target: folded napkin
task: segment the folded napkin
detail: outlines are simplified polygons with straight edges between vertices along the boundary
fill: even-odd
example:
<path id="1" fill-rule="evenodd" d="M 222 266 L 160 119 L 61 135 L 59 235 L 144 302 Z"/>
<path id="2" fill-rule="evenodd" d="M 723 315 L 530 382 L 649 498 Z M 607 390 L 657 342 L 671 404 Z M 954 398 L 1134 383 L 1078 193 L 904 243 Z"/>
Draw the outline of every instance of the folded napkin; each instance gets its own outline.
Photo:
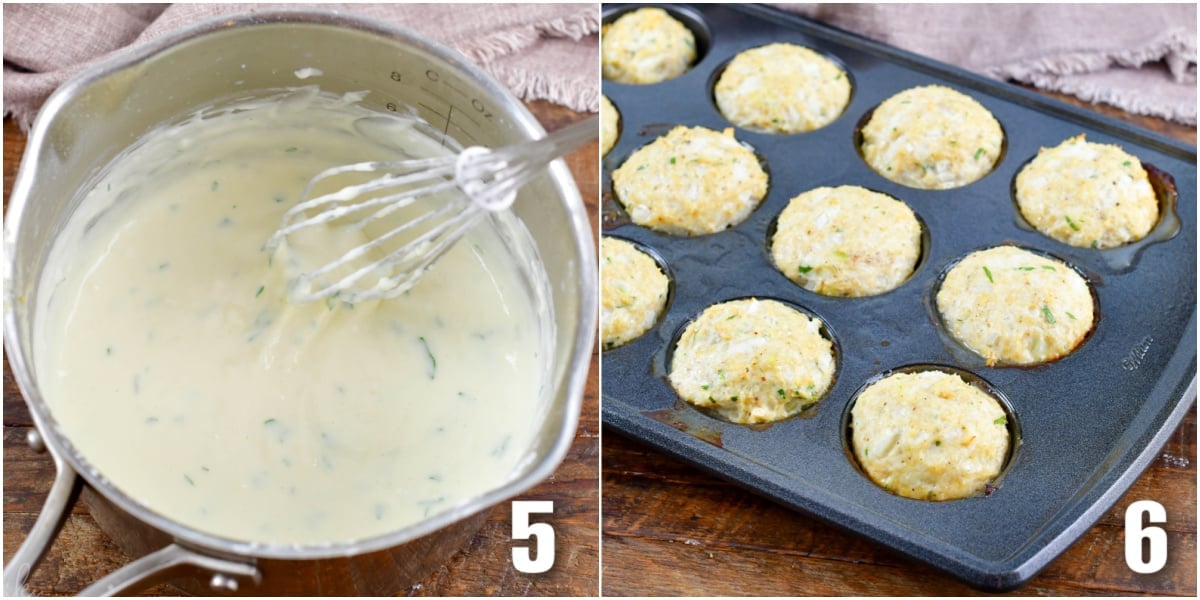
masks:
<path id="1" fill-rule="evenodd" d="M 311 7 L 378 19 L 407 27 L 457 50 L 501 81 L 516 95 L 524 100 L 545 99 L 578 111 L 596 112 L 599 107 L 598 53 L 599 10 L 595 4 L 522 4 L 431 4 L 318 4 Z M 27 132 L 42 103 L 60 85 L 83 68 L 122 49 L 152 40 L 201 20 L 223 15 L 259 12 L 281 7 L 296 8 L 305 5 L 237 4 L 4 4 L 4 108 Z"/>
<path id="2" fill-rule="evenodd" d="M 1109 104 L 1135 114 L 1154 116 L 1185 124 L 1197 124 L 1197 12 L 1195 3 L 1187 4 L 1021 4 L 1017 5 L 807 4 L 777 5 L 784 9 L 904 49 L 998 79 L 1018 81 L 1043 89 L 1069 94 L 1086 101 Z"/>

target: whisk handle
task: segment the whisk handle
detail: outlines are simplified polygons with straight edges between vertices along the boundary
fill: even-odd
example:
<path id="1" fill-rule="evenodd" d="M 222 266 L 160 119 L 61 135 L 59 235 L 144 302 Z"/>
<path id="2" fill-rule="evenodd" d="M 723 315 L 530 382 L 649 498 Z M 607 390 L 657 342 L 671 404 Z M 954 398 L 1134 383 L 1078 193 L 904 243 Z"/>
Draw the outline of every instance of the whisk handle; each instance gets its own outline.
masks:
<path id="1" fill-rule="evenodd" d="M 589 140 L 593 140 L 599 138 L 599 115 L 594 115 L 588 118 L 551 133 L 541 141 L 553 146 L 551 151 L 555 157 L 564 156 Z"/>
<path id="2" fill-rule="evenodd" d="M 597 114 L 551 133 L 544 138 L 511 147 L 517 154 L 522 156 L 531 163 L 544 165 L 569 153 L 587 141 L 598 138 L 599 134 L 599 118 Z"/>

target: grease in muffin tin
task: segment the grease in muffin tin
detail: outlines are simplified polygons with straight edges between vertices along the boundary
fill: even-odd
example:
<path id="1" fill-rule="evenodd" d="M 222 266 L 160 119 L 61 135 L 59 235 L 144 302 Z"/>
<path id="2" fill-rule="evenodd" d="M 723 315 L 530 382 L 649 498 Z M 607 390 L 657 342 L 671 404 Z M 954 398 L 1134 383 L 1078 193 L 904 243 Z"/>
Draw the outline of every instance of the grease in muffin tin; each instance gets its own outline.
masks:
<path id="1" fill-rule="evenodd" d="M 775 43 L 742 51 L 725 68 L 714 88 L 714 98 L 722 114 L 735 125 L 757 131 L 788 134 L 801 133 L 824 127 L 841 115 L 849 101 L 851 89 L 849 78 L 835 63 L 806 47 L 784 43 Z"/>
<path id="2" fill-rule="evenodd" d="M 881 103 L 861 130 L 863 157 L 871 168 L 887 179 L 911 187 L 923 189 L 951 189 L 973 183 L 991 171 L 1000 157 L 1003 143 L 1003 132 L 998 122 L 990 112 L 971 97 L 945 86 L 931 85 L 902 91 Z"/>
<path id="3" fill-rule="evenodd" d="M 641 251 L 633 244 L 621 239 L 606 236 L 601 239 L 601 331 L 604 349 L 610 349 L 624 344 L 642 335 L 654 325 L 666 304 L 670 280 L 660 269 L 655 260 Z"/>
<path id="4" fill-rule="evenodd" d="M 936 304 L 943 323 L 951 335 L 969 349 L 985 359 L 988 365 L 1031 365 L 1056 360 L 1074 351 L 1092 329 L 1095 312 L 1094 301 L 1086 281 L 1069 266 L 1059 261 L 1012 246 L 1001 246 L 974 252 L 964 258 L 947 273 L 936 296 Z"/>
<path id="5" fill-rule="evenodd" d="M 982 494 L 1001 471 L 1009 451 L 1010 439 L 1005 410 L 995 398 L 966 382 L 958 374 L 930 371 L 894 373 L 869 385 L 859 394 L 851 412 L 851 437 L 854 456 L 872 481 L 890 492 L 907 498 L 938 501 L 958 499 Z"/>
<path id="6" fill-rule="evenodd" d="M 671 358 L 669 381 L 681 398 L 700 408 L 711 411 L 731 422 L 745 424 L 774 422 L 794 415 L 819 401 L 832 384 L 836 368 L 832 342 L 823 335 L 821 321 L 775 300 L 742 299 L 711 305 L 684 329 Z"/>
<path id="7" fill-rule="evenodd" d="M 1041 148 L 1036 157 L 1019 172 L 1015 184 L 1016 199 L 1022 216 L 1041 233 L 1053 239 L 1073 246 L 1106 249 L 1143 239 L 1157 223 L 1159 212 L 1157 198 L 1146 171 L 1139 160 L 1118 146 L 1088 142 L 1082 134 L 1064 141 L 1054 148 Z"/>
<path id="8" fill-rule="evenodd" d="M 674 235 L 693 235 L 715 233 L 744 221 L 767 194 L 768 177 L 754 152 L 737 141 L 731 127 L 720 133 L 706 128 L 678 126 L 635 152 L 612 174 L 613 188 L 618 201 L 626 208 L 633 223 Z"/>
<path id="9" fill-rule="evenodd" d="M 695 38 L 693 32 L 661 8 L 650 7 L 635 10 L 621 16 L 602 30 L 601 49 L 603 78 L 625 84 L 653 84 L 678 77 L 687 71 L 697 58 Z"/>
<path id="10" fill-rule="evenodd" d="M 855 297 L 880 294 L 896 288 L 912 274 L 921 252 L 921 227 L 912 210 L 902 202 L 886 195 L 856 186 L 819 187 L 796 196 L 780 214 L 771 244 L 772 255 L 776 268 L 801 287 L 824 295 Z"/>

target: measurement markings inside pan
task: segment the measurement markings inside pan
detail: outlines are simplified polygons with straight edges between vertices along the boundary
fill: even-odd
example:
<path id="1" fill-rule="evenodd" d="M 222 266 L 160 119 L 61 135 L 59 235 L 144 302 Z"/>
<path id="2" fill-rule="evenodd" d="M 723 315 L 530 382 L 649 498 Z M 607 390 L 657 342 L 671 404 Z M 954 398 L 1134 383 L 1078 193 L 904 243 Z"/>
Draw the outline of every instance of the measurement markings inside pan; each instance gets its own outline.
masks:
<path id="1" fill-rule="evenodd" d="M 480 123 L 471 117 L 469 111 L 460 110 L 458 116 L 470 121 L 473 126 L 479 127 Z M 445 101 L 452 111 L 454 107 L 454 103 L 446 100 L 434 92 L 422 86 L 420 89 L 432 96 Z M 490 113 L 486 112 L 481 109 L 482 105 L 477 99 L 470 99 L 473 108 L 475 108 L 485 116 L 490 118 Z M 465 99 L 470 97 L 464 95 Z"/>
<path id="2" fill-rule="evenodd" d="M 466 130 L 451 120 L 454 112 L 454 105 L 450 103 L 449 109 L 445 115 L 426 104 L 418 102 L 418 106 L 440 117 L 444 120 L 443 135 L 440 145 L 445 146 L 445 139 L 448 134 L 450 126 L 454 125 L 455 129 L 472 142 L 476 142 L 476 139 Z M 477 126 L 479 125 L 468 117 L 460 115 Z"/>

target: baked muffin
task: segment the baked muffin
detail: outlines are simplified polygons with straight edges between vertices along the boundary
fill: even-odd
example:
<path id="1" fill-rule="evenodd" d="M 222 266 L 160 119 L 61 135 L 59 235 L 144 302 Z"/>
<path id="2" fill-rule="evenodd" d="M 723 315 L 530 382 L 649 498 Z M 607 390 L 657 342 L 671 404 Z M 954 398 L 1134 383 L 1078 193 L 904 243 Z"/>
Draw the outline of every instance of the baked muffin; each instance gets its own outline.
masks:
<path id="1" fill-rule="evenodd" d="M 941 501 L 980 495 L 999 474 L 1004 464 L 1010 445 L 1006 414 L 998 401 L 987 393 L 967 383 L 958 375 L 933 370 L 895 373 L 873 383 L 860 393 L 851 412 L 852 446 L 854 454 L 862 468 L 875 483 L 894 494 L 915 499 Z"/>
<path id="2" fill-rule="evenodd" d="M 616 198 L 626 209 L 634 223 L 673 235 L 692 235 L 714 233 L 743 222 L 766 195 L 768 178 L 754 152 L 737 141 L 731 127 L 722 133 L 703 128 L 678 126 L 635 152 L 611 175 Z"/>
<path id="3" fill-rule="evenodd" d="M 971 253 L 946 273 L 936 297 L 937 308 L 949 333 L 962 344 L 985 359 L 988 365 L 1029 365 L 1052 361 L 1071 353 L 1084 339 L 1092 328 L 1095 314 L 1093 298 L 1086 282 L 1078 273 L 1062 262 L 1012 246 L 1001 246 Z"/>
<path id="4" fill-rule="evenodd" d="M 1111 248 L 1139 240 L 1146 236 L 1156 224 L 1159 215 L 1157 198 L 1141 162 L 1118 146 L 1088 142 L 1082 134 L 1049 149 L 1042 148 L 1034 159 L 1021 170 L 1016 179 L 1016 198 L 1021 215 L 1041 233 L 1053 239 L 1076 247 Z"/>
<path id="5" fill-rule="evenodd" d="M 620 117 L 619 113 L 606 96 L 601 95 L 600 121 L 601 151 L 603 156 L 609 152 L 618 140 Z"/>
<path id="6" fill-rule="evenodd" d="M 711 411 L 731 422 L 745 424 L 773 422 L 796 414 L 819 401 L 832 384 L 835 368 L 832 342 L 822 335 L 820 321 L 775 300 L 744 299 L 725 302 L 708 307 L 684 329 L 671 359 L 669 381 L 681 398 L 700 408 Z"/>
<path id="7" fill-rule="evenodd" d="M 921 189 L 947 189 L 961 187 L 978 180 L 992 170 L 1000 156 L 1003 143 L 1003 132 L 998 122 L 989 111 L 972 98 L 947 87 L 932 85 L 905 90 L 884 101 L 874 111 L 869 121 L 862 129 L 862 154 L 868 165 L 885 178 L 900 184 Z"/>
<path id="8" fill-rule="evenodd" d="M 921 227 L 912 210 L 902 202 L 886 195 L 855 186 L 818 187 L 796 196 L 780 214 L 770 245 L 776 268 L 801 287 L 824 295 L 855 297 L 880 294 L 898 287 L 912 274 L 921 252 Z"/>
<path id="9" fill-rule="evenodd" d="M 728 64 L 714 88 L 714 96 L 719 109 L 726 119 L 740 127 L 771 133 L 792 134 L 805 132 L 824 127 L 841 115 L 849 101 L 851 88 L 848 76 L 832 61 L 806 47 L 785 43 L 775 43 L 741 52 Z"/>
<path id="10" fill-rule="evenodd" d="M 650 7 L 634 10 L 623 15 L 610 24 L 603 27 L 601 40 L 602 72 L 605 79 L 626 84 L 652 84 L 672 79 L 686 72 L 696 60 L 696 47 L 693 32 L 662 9 Z"/>
<path id="11" fill-rule="evenodd" d="M 624 240 L 605 236 L 601 240 L 601 332 L 604 350 L 611 349 L 624 344 L 640 336 L 653 327 L 664 307 L 668 296 L 669 281 L 653 258 L 644 253 L 633 244 Z"/>

